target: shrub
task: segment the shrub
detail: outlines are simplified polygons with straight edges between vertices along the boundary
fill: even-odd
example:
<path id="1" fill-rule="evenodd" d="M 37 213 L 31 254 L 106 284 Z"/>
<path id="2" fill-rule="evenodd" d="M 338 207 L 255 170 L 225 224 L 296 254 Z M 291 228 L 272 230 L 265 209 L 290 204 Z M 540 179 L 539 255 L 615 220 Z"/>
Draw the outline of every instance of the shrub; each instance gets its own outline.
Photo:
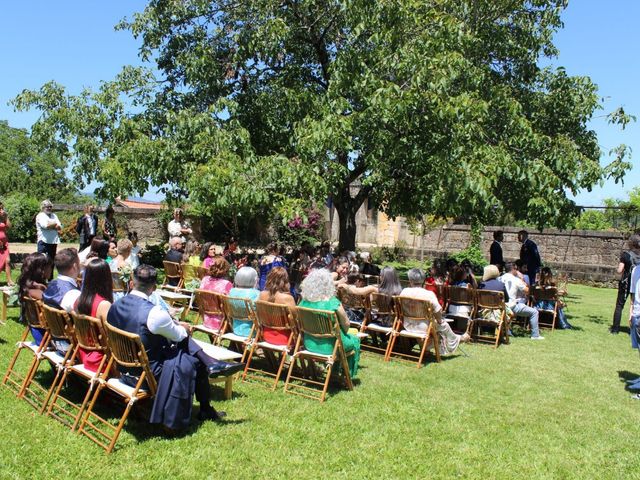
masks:
<path id="1" fill-rule="evenodd" d="M 313 210 L 308 210 L 305 217 L 298 216 L 291 220 L 283 222 L 275 218 L 274 222 L 277 226 L 277 238 L 279 242 L 292 247 L 298 247 L 306 242 L 314 244 L 320 241 L 323 229 L 323 216 L 319 211 Z"/>
<path id="2" fill-rule="evenodd" d="M 35 242 L 36 238 L 35 217 L 40 212 L 40 202 L 36 198 L 32 197 L 25 193 L 14 193 L 4 198 L 5 209 L 8 213 L 12 227 L 8 230 L 8 234 L 11 241 L 30 242 Z"/>
<path id="3" fill-rule="evenodd" d="M 484 256 L 482 251 L 478 246 L 472 245 L 463 250 L 462 250 L 451 256 L 451 258 L 455 259 L 460 263 L 467 259 L 470 262 L 473 268 L 474 273 L 479 274 L 488 263 Z"/>
<path id="4" fill-rule="evenodd" d="M 390 262 L 403 262 L 407 259 L 406 244 L 404 241 L 399 241 L 393 246 L 374 247 L 371 251 L 372 262 L 379 265 L 386 264 Z"/>
<path id="5" fill-rule="evenodd" d="M 141 251 L 142 255 L 141 262 L 158 268 L 163 268 L 163 262 L 166 252 L 166 248 L 165 244 L 149 244 Z"/>

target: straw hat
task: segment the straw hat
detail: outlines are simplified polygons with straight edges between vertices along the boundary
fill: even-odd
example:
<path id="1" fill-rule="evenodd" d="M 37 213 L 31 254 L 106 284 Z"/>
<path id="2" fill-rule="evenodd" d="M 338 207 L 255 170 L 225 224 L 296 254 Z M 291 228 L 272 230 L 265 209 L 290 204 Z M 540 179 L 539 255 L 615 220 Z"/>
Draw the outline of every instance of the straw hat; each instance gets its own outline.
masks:
<path id="1" fill-rule="evenodd" d="M 495 265 L 488 265 L 484 267 L 484 268 L 482 280 L 486 281 L 497 278 L 501 275 L 500 274 L 498 267 Z"/>

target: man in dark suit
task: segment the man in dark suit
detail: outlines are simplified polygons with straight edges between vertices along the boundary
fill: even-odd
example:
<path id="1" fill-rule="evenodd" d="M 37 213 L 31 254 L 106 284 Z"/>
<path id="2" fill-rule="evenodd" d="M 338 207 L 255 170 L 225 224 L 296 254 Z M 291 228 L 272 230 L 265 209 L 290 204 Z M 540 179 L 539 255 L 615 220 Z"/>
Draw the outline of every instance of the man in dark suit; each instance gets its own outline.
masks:
<path id="1" fill-rule="evenodd" d="M 84 214 L 78 218 L 76 226 L 76 231 L 79 235 L 79 252 L 90 246 L 91 242 L 96 235 L 98 226 L 98 218 L 94 211 L 94 205 L 85 205 L 84 210 Z"/>
<path id="2" fill-rule="evenodd" d="M 520 259 L 527 267 L 527 272 L 531 285 L 537 283 L 536 277 L 539 272 L 541 265 L 541 260 L 538 248 L 535 242 L 528 238 L 528 233 L 525 229 L 518 232 L 518 239 L 522 244 L 520 252 Z"/>
<path id="3" fill-rule="evenodd" d="M 502 271 L 504 267 L 504 263 L 503 252 L 501 244 L 503 240 L 504 236 L 503 231 L 499 230 L 493 232 L 493 241 L 490 247 L 490 264 L 498 267 L 499 271 Z"/>
<path id="4" fill-rule="evenodd" d="M 178 263 L 182 263 L 182 259 L 184 251 L 184 244 L 183 240 L 179 237 L 175 236 L 170 239 L 169 244 L 170 248 L 167 252 L 165 256 L 165 260 L 171 262 Z"/>

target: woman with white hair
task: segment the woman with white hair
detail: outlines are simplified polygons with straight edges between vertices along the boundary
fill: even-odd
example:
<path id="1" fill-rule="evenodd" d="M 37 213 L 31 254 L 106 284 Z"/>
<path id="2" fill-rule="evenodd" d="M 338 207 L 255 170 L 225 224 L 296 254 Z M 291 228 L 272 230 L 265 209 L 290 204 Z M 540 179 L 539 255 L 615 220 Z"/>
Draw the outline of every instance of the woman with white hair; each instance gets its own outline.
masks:
<path id="1" fill-rule="evenodd" d="M 349 321 L 346 313 L 341 303 L 335 296 L 336 290 L 331 273 L 324 268 L 311 271 L 301 284 L 301 294 L 302 300 L 298 306 L 302 307 L 336 312 L 340 325 L 342 342 L 346 352 L 354 351 L 353 355 L 347 357 L 351 378 L 357 375 L 360 353 L 360 341 L 356 336 L 348 333 L 349 327 Z M 309 336 L 304 336 L 304 345 L 307 350 L 326 355 L 332 354 L 335 340 L 331 338 L 317 338 Z"/>
<path id="2" fill-rule="evenodd" d="M 234 278 L 234 286 L 229 292 L 227 296 L 237 298 L 243 298 L 251 300 L 251 302 L 255 302 L 260 294 L 260 291 L 256 287 L 258 276 L 256 270 L 250 267 L 241 267 L 237 272 Z M 233 333 L 240 336 L 247 337 L 251 334 L 252 321 L 233 319 Z"/>

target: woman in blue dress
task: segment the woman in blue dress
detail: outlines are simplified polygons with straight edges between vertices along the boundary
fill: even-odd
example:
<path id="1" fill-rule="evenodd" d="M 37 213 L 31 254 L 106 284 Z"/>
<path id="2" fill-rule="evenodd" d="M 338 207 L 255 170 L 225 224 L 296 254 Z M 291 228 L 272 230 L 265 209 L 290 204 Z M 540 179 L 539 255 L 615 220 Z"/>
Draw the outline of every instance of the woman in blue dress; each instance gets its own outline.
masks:
<path id="1" fill-rule="evenodd" d="M 259 265 L 259 278 L 258 289 L 262 291 L 265 287 L 267 276 L 272 269 L 276 267 L 282 267 L 286 268 L 286 263 L 284 258 L 278 254 L 278 247 L 277 243 L 273 242 L 267 246 L 265 255 L 261 259 Z"/>

